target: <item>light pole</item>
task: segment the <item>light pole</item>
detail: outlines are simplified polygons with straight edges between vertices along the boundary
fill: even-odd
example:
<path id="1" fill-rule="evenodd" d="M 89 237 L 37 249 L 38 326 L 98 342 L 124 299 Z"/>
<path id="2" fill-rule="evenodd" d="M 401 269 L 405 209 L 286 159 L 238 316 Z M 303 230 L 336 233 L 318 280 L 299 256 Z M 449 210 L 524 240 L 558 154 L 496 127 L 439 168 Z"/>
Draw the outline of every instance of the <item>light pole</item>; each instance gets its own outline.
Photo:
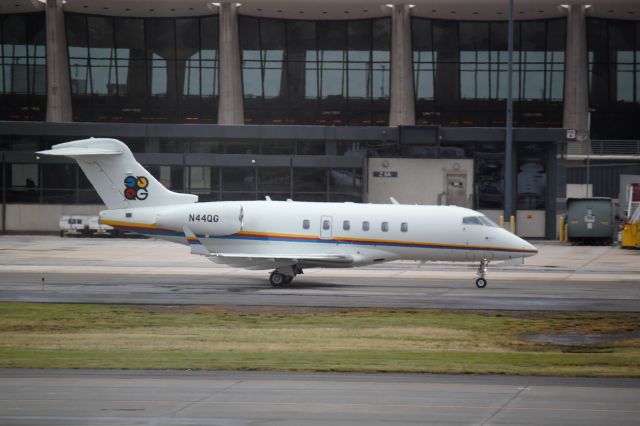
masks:
<path id="1" fill-rule="evenodd" d="M 504 200 L 504 215 L 505 221 L 511 221 L 511 217 L 514 213 L 513 186 L 513 172 L 514 168 L 513 161 L 513 103 L 512 88 L 513 66 L 513 22 L 514 0 L 509 0 L 508 27 L 508 71 L 506 117 L 505 158 L 504 189 L 505 187 Z"/>
<path id="2" fill-rule="evenodd" d="M 590 156 L 592 152 L 591 139 L 591 113 L 596 110 L 589 108 L 587 110 L 587 135 L 586 139 L 587 145 L 587 154 L 586 161 L 587 159 L 586 176 L 586 187 L 585 191 L 586 193 L 586 197 L 588 198 L 593 196 L 593 190 L 589 191 L 590 181 Z"/>

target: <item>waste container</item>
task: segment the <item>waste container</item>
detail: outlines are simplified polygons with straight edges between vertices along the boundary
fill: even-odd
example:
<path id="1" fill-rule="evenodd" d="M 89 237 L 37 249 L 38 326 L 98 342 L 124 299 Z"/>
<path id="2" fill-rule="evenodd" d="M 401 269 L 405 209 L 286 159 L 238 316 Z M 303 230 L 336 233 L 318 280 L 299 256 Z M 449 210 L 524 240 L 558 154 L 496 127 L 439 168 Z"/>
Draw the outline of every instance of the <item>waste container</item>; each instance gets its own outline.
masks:
<path id="1" fill-rule="evenodd" d="M 613 221 L 613 207 L 611 198 L 603 197 L 593 197 L 591 198 L 571 198 L 567 199 L 567 222 L 568 228 L 567 235 L 569 242 L 579 242 L 591 244 L 611 244 L 613 240 L 613 234 L 614 230 Z"/>

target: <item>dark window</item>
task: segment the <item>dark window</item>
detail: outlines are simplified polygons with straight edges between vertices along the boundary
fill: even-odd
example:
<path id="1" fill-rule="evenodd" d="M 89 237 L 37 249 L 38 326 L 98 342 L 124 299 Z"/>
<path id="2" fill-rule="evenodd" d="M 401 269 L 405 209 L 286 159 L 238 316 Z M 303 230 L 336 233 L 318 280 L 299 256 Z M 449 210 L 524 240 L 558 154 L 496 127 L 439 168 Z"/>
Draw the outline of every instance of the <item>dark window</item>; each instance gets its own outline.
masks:
<path id="1" fill-rule="evenodd" d="M 363 231 L 369 231 L 370 227 L 370 225 L 369 221 L 363 221 L 362 223 L 362 227 Z"/>
<path id="2" fill-rule="evenodd" d="M 401 224 L 401 232 L 407 232 L 408 230 L 408 223 L 404 222 L 402 223 Z"/>
<path id="3" fill-rule="evenodd" d="M 503 207 L 504 197 L 503 187 L 504 169 L 504 153 L 476 152 L 475 163 L 476 189 L 474 194 L 476 198 L 476 208 L 481 209 L 499 209 Z"/>
<path id="4" fill-rule="evenodd" d="M 390 20 L 386 18 L 370 20 L 344 21 L 300 21 L 257 18 L 242 16 L 239 20 L 245 114 L 247 123 L 273 124 L 386 125 L 389 108 L 390 61 Z"/>
<path id="5" fill-rule="evenodd" d="M 218 18 L 214 16 L 172 19 L 117 18 L 102 16 L 88 16 L 70 13 L 65 13 L 68 42 L 69 61 L 74 117 L 75 121 L 173 122 L 201 122 L 212 123 L 217 121 L 217 70 Z"/>
<path id="6" fill-rule="evenodd" d="M 255 190 L 255 169 L 246 167 L 236 167 L 232 168 L 222 168 L 222 191 L 251 191 Z"/>
<path id="7" fill-rule="evenodd" d="M 507 26 L 504 22 L 462 22 L 412 18 L 414 85 L 416 104 L 416 124 L 435 124 L 455 126 L 503 126 L 505 118 L 505 100 L 507 96 L 507 69 L 508 55 L 506 38 Z M 565 19 L 517 21 L 514 27 L 514 78 L 513 82 L 514 106 L 514 125 L 522 127 L 561 127 L 563 102 Z"/>
<path id="8" fill-rule="evenodd" d="M 323 230 L 329 230 L 331 226 L 331 224 L 330 220 L 323 220 L 323 222 L 322 226 Z"/>
<path id="9" fill-rule="evenodd" d="M 320 168 L 295 168 L 293 176 L 294 176 L 293 185 L 295 192 L 319 192 L 326 193 L 327 187 L 327 170 Z"/>
<path id="10" fill-rule="evenodd" d="M 545 208 L 546 204 L 546 183 L 545 150 L 538 144 L 517 145 L 517 209 L 528 210 L 541 210 Z"/>
<path id="11" fill-rule="evenodd" d="M 28 121 L 37 120 L 44 120 L 46 115 L 46 96 L 47 92 L 46 71 L 45 13 L 35 13 L 33 14 L 18 14 L 0 15 L 0 120 Z"/>
<path id="12" fill-rule="evenodd" d="M 291 172 L 289 168 L 283 167 L 277 168 L 262 168 L 258 169 L 258 191 L 269 193 L 271 192 L 276 193 L 285 193 L 289 195 L 291 187 Z"/>
<path id="13" fill-rule="evenodd" d="M 306 219 L 304 219 L 303 222 L 303 229 L 309 229 L 310 227 L 310 220 Z"/>
<path id="14" fill-rule="evenodd" d="M 640 134 L 636 123 L 640 110 L 640 22 L 634 21 L 587 18 L 587 38 L 589 73 L 589 102 L 592 109 L 591 118 L 591 136 L 595 139 L 640 139 Z"/>
<path id="15" fill-rule="evenodd" d="M 388 221 L 387 223 L 386 221 L 381 223 L 381 229 L 383 232 L 387 232 L 389 228 L 389 226 Z"/>
<path id="16" fill-rule="evenodd" d="M 345 220 L 343 223 L 343 229 L 347 231 L 350 230 L 350 222 L 349 220 Z"/>

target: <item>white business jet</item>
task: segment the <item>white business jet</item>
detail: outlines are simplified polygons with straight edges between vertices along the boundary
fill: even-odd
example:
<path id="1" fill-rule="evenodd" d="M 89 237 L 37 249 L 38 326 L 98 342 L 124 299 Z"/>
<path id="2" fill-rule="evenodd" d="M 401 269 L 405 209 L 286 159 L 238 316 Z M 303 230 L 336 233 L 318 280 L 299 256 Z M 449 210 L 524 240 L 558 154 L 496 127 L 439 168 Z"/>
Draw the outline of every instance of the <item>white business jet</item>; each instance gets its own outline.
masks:
<path id="1" fill-rule="evenodd" d="M 71 157 L 76 160 L 108 208 L 100 213 L 100 222 L 119 229 L 157 237 L 190 246 L 193 254 L 202 255 L 214 262 L 247 269 L 273 269 L 269 279 L 273 287 L 288 283 L 306 268 L 321 267 L 346 268 L 397 260 L 434 261 L 479 261 L 477 287 L 482 288 L 487 284 L 485 277 L 490 260 L 519 261 L 538 252 L 534 246 L 498 226 L 481 213 L 457 206 L 429 206 L 390 204 L 331 203 L 283 201 L 231 201 L 198 203 L 197 195 L 176 193 L 167 189 L 136 161 L 128 147 L 116 139 L 92 138 L 59 144 L 39 154 Z"/>

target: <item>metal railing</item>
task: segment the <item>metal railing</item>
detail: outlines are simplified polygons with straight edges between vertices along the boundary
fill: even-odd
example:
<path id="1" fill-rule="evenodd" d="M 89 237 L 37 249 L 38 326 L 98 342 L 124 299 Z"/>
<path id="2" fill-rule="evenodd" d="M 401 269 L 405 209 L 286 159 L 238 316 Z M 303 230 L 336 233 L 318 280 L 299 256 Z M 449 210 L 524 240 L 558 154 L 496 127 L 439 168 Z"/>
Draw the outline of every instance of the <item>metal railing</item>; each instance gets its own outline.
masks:
<path id="1" fill-rule="evenodd" d="M 609 156 L 609 155 L 622 156 L 627 155 L 640 156 L 640 140 L 593 140 L 589 141 L 572 142 L 568 143 L 567 152 L 568 155 L 576 155 Z"/>

